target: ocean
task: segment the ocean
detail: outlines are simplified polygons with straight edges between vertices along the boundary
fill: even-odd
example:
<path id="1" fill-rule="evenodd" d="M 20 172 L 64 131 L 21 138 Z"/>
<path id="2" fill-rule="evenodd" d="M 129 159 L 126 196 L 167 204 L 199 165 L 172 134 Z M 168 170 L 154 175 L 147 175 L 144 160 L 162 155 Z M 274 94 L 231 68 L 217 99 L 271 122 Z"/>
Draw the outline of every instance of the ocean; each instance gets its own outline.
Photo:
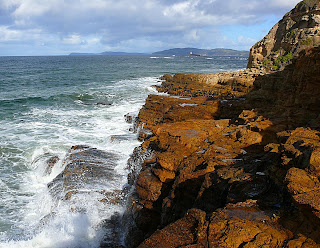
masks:
<path id="1" fill-rule="evenodd" d="M 152 86 L 160 83 L 159 78 L 162 74 L 187 73 L 212 73 L 245 69 L 248 59 L 236 57 L 179 57 L 125 56 L 45 56 L 41 57 L 0 57 L 0 247 L 39 247 L 79 248 L 98 247 L 101 241 L 107 233 L 102 224 L 103 220 L 110 218 L 115 213 L 123 213 L 124 205 L 100 202 L 101 194 L 85 194 L 75 202 L 54 199 L 47 186 L 64 170 L 64 159 L 71 147 L 75 145 L 85 145 L 115 154 L 114 165 L 115 176 L 110 180 L 99 180 L 99 188 L 107 192 L 122 189 L 127 181 L 127 161 L 134 148 L 140 144 L 135 133 L 131 131 L 132 125 L 125 121 L 124 115 L 128 113 L 137 114 L 148 94 L 158 94 Z M 50 157 L 58 158 L 58 162 L 49 173 L 46 172 L 47 162 Z M 82 189 L 93 192 L 96 186 L 82 184 Z M 74 203 L 83 210 L 73 211 Z M 114 137 L 123 137 L 115 140 Z"/>

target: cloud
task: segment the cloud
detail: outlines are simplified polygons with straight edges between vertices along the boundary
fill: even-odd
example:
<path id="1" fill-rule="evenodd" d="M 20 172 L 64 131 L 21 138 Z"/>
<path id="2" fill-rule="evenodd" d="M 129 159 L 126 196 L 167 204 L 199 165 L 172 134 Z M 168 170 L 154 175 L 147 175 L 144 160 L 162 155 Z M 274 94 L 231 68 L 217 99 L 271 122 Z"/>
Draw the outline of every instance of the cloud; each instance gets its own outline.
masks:
<path id="1" fill-rule="evenodd" d="M 19 40 L 23 37 L 22 36 L 21 32 L 15 30 L 11 30 L 6 26 L 0 26 L 0 42 L 5 42 Z"/>
<path id="2" fill-rule="evenodd" d="M 63 38 L 62 41 L 62 43 L 72 45 L 86 44 L 86 42 L 82 39 L 80 35 L 73 34 Z"/>
<path id="3" fill-rule="evenodd" d="M 101 45 L 107 48 L 115 48 L 131 50 L 148 51 L 153 43 L 164 48 L 180 45 L 208 46 L 221 43 L 218 39 L 223 39 L 223 35 L 219 34 L 219 30 L 234 25 L 239 27 L 255 25 L 263 22 L 273 16 L 279 18 L 298 3 L 298 0 L 174 0 L 94 0 L 87 1 L 83 0 L 0 0 L 0 32 L 1 36 L 0 42 L 7 42 L 12 40 L 24 42 L 24 36 L 45 41 L 52 37 L 65 49 L 69 48 L 80 49 L 92 45 L 91 51 L 95 46 L 100 49 L 97 42 L 98 39 Z M 208 34 L 208 30 L 212 30 L 214 35 Z M 255 40 L 257 37 L 248 37 Z M 96 41 L 90 43 L 90 39 Z"/>

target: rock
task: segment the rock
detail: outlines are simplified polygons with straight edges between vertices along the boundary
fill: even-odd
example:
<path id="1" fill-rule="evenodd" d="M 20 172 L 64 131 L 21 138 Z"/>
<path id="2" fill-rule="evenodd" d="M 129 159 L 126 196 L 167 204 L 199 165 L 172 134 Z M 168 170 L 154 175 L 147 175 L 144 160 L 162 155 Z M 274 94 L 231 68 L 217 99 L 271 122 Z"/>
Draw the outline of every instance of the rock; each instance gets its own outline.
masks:
<path id="1" fill-rule="evenodd" d="M 106 152 L 86 146 L 73 146 L 69 151 L 68 156 L 64 159 L 65 168 L 52 182 L 48 184 L 48 187 L 53 196 L 61 200 L 68 199 L 70 200 L 75 194 L 88 194 L 95 188 L 97 193 L 101 191 L 101 181 L 107 179 L 111 180 L 116 174 L 114 170 L 115 162 L 119 157 L 115 154 Z M 90 184 L 91 190 L 86 190 L 85 187 Z"/>
<path id="2" fill-rule="evenodd" d="M 320 176 L 320 148 L 316 148 L 311 154 L 310 161 L 310 169 L 316 173 Z"/>
<path id="3" fill-rule="evenodd" d="M 160 91 L 169 93 L 169 96 L 149 96 L 139 114 L 137 122 L 140 127 L 148 130 L 148 135 L 141 134 L 142 145 L 137 150 L 141 154 L 147 152 L 148 156 L 140 158 L 138 166 L 132 166 L 133 170 L 129 177 L 129 182 L 136 186 L 129 201 L 127 215 L 131 217 L 128 247 L 137 247 L 141 242 L 141 247 L 311 247 L 320 245 L 319 194 L 320 102 L 320 48 L 313 48 L 302 51 L 283 71 L 269 73 L 252 69 L 234 73 L 225 73 L 213 75 L 181 74 L 164 76 Z M 188 218 L 189 212 L 193 216 L 194 211 L 204 212 L 206 219 L 196 217 Z M 303 20 L 309 23 L 313 17 L 309 16 Z M 137 240 L 131 237 L 137 235 Z"/>
<path id="4" fill-rule="evenodd" d="M 45 171 L 45 175 L 46 173 L 47 175 L 51 173 L 53 168 L 59 160 L 60 160 L 58 156 L 54 156 L 50 158 L 47 161 L 48 166 Z"/>
<path id="5" fill-rule="evenodd" d="M 273 217 L 272 213 L 267 213 L 260 210 L 253 200 L 241 203 L 228 205 L 223 209 L 212 213 L 210 219 L 208 220 L 205 213 L 197 209 L 192 209 L 182 218 L 160 230 L 156 231 L 153 235 L 142 243 L 138 248 L 165 247 L 264 247 L 284 247 L 287 241 L 291 239 L 293 235 L 289 230 L 285 230 L 277 223 L 277 219 Z"/>
<path id="6" fill-rule="evenodd" d="M 280 247 L 284 247 L 286 241 L 292 238 L 292 233 L 284 229 L 267 213 L 260 210 L 254 205 L 250 206 L 250 201 L 243 204 L 242 203 L 235 205 L 227 205 L 225 209 L 216 212 L 211 216 L 208 231 L 208 247 Z"/>
<path id="7" fill-rule="evenodd" d="M 302 207 L 307 207 L 320 219 L 320 184 L 319 179 L 315 176 L 309 173 L 304 170 L 296 168 L 291 168 L 288 172 L 286 177 L 286 181 L 288 184 L 288 190 L 292 195 L 296 203 Z"/>
<path id="8" fill-rule="evenodd" d="M 152 172 L 149 168 L 144 168 L 140 171 L 135 187 L 135 189 L 138 194 L 140 199 L 142 200 L 151 201 L 156 201 L 159 197 L 161 195 L 162 183 Z"/>
<path id="9" fill-rule="evenodd" d="M 185 217 L 166 227 L 160 231 L 156 231 L 149 239 L 145 240 L 142 244 L 137 247 L 142 248 L 147 248 L 180 247 L 192 244 L 198 241 L 202 241 L 205 235 L 203 228 L 205 222 L 206 214 L 199 210 L 195 209 L 191 209 L 185 216 Z"/>
<path id="10" fill-rule="evenodd" d="M 276 71 L 284 68 L 287 64 L 291 63 L 293 58 L 298 56 L 299 52 L 307 48 L 318 46 L 320 45 L 320 13 L 319 15 L 320 5 L 319 1 L 309 0 L 311 1 L 302 1 L 296 5 L 296 7 L 285 15 L 269 32 L 265 37 L 251 48 L 248 63 L 248 68 L 263 68 Z"/>
<path id="11" fill-rule="evenodd" d="M 213 74 L 202 75 L 198 74 L 176 74 L 172 77 L 169 77 L 169 80 L 163 82 L 161 87 L 157 87 L 158 91 L 165 92 L 174 95 L 193 97 L 203 96 L 212 99 L 219 99 L 239 97 L 245 95 L 250 89 L 254 80 L 261 72 L 257 70 L 252 70 L 250 69 L 245 71 L 229 73 L 228 72 Z"/>
<path id="12" fill-rule="evenodd" d="M 290 248 L 316 248 L 320 247 L 320 245 L 316 244 L 312 239 L 307 238 L 303 236 L 301 236 L 297 238 L 288 242 L 287 247 Z"/>
<path id="13" fill-rule="evenodd" d="M 154 133 L 153 127 L 161 123 L 166 123 L 185 120 L 190 119 L 213 119 L 217 115 L 217 111 L 219 106 L 219 101 L 211 101 L 204 97 L 190 98 L 178 98 L 155 95 L 149 95 L 143 108 L 140 110 L 138 118 L 138 125 L 143 125 L 144 128 L 150 128 Z"/>
<path id="14" fill-rule="evenodd" d="M 137 118 L 137 114 L 135 113 L 126 113 L 128 114 L 124 115 L 125 119 L 126 122 L 131 124 L 135 123 L 135 122 Z"/>
<path id="15" fill-rule="evenodd" d="M 99 102 L 95 103 L 95 105 L 106 106 L 111 106 L 112 104 L 113 103 L 102 102 Z"/>

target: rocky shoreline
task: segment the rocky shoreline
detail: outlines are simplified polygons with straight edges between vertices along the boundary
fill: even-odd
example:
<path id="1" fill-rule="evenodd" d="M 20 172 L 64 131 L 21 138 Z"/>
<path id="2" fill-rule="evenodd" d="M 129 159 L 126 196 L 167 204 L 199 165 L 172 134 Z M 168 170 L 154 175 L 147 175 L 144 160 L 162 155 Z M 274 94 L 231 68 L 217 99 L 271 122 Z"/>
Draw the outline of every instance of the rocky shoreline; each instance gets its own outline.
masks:
<path id="1" fill-rule="evenodd" d="M 107 192 L 97 189 L 96 193 L 103 194 L 102 202 L 114 205 L 126 205 L 126 210 L 122 218 L 117 213 L 103 224 L 108 233 L 99 247 L 123 247 L 122 237 L 127 248 L 155 248 L 177 247 L 194 248 L 221 247 L 270 247 L 303 248 L 320 247 L 320 51 L 320 1 L 306 0 L 301 2 L 278 23 L 263 40 L 252 46 L 249 58 L 248 69 L 238 72 L 229 72 L 205 75 L 189 74 L 163 75 L 161 86 L 157 86 L 157 90 L 166 94 L 149 95 L 138 116 L 126 115 L 126 120 L 132 124 L 142 144 L 134 150 L 128 162 L 128 185 L 122 190 Z M 74 146 L 65 161 L 65 170 L 48 186 L 52 194 L 65 201 L 84 193 L 78 182 L 84 176 L 93 181 L 100 178 L 112 180 L 115 155 L 84 146 Z M 55 165 L 57 159 L 48 159 L 48 171 Z"/>
<path id="2" fill-rule="evenodd" d="M 129 163 L 130 172 L 128 180 L 133 189 L 124 218 L 126 225 L 126 247 L 152 248 L 159 247 L 280 247 L 295 248 L 320 247 L 320 64 L 320 1 L 306 0 L 300 2 L 273 27 L 267 36 L 251 48 L 247 70 L 233 73 L 222 73 L 205 75 L 189 74 L 164 75 L 162 85 L 156 88 L 160 91 L 168 94 L 150 95 L 135 121 L 142 145 L 134 151 L 132 158 L 136 163 Z"/>
<path id="3" fill-rule="evenodd" d="M 158 91 L 169 93 L 168 95 L 149 95 L 135 123 L 139 127 L 139 139 L 143 141 L 142 145 L 134 151 L 133 158 L 141 158 L 131 169 L 128 182 L 134 187 L 124 219 L 127 225 L 127 247 L 320 247 L 320 112 L 320 47 L 302 51 L 299 57 L 282 71 L 268 74 L 260 71 L 249 69 L 241 72 L 206 75 L 187 74 L 165 75 Z"/>

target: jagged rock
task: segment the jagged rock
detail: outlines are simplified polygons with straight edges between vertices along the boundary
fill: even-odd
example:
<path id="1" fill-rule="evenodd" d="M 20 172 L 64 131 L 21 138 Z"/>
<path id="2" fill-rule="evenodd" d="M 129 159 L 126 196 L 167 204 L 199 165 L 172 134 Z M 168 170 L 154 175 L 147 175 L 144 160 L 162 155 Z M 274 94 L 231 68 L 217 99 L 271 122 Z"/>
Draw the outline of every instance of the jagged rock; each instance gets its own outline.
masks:
<path id="1" fill-rule="evenodd" d="M 320 148 L 316 148 L 311 154 L 310 161 L 310 169 L 320 176 Z"/>
<path id="2" fill-rule="evenodd" d="M 185 216 L 185 217 L 166 227 L 160 231 L 156 231 L 151 237 L 143 242 L 138 248 L 146 248 L 150 247 L 154 248 L 175 247 L 184 247 L 188 245 L 192 244 L 199 240 L 200 242 L 206 234 L 203 226 L 205 224 L 205 220 L 206 214 L 202 211 L 195 209 L 191 209 Z"/>
<path id="3" fill-rule="evenodd" d="M 271 213 L 261 211 L 257 206 L 249 201 L 247 202 L 234 205 L 227 205 L 225 209 L 216 212 L 211 215 L 208 233 L 208 247 L 276 247 L 284 247 L 285 241 L 289 239 L 293 236 L 291 232 L 282 228 L 277 222 Z"/>
<path id="4" fill-rule="evenodd" d="M 292 194 L 293 198 L 300 206 L 309 207 L 316 216 L 320 219 L 320 184 L 319 179 L 315 176 L 309 173 L 304 170 L 296 168 L 291 168 L 288 172 L 286 178 L 288 185 L 288 191 Z"/>
<path id="5" fill-rule="evenodd" d="M 47 161 L 47 165 L 48 165 L 45 171 L 45 174 L 49 174 L 51 173 L 53 168 L 59 160 L 60 160 L 58 156 L 54 156 L 50 158 Z"/>
<path id="6" fill-rule="evenodd" d="M 300 39 L 314 31 L 313 41 L 317 41 L 318 29 L 319 1 L 302 1 L 274 27 L 266 38 L 251 49 L 250 67 L 260 67 L 266 57 L 273 61 L 292 52 L 292 63 L 281 71 L 269 73 L 255 69 L 249 69 L 236 73 L 223 73 L 206 75 L 188 74 L 164 75 L 162 84 L 157 90 L 169 93 L 169 96 L 149 96 L 138 117 L 137 124 L 153 132 L 149 135 L 141 135 L 143 143 L 139 149 L 148 151 L 153 155 L 140 163 L 142 171 L 134 176 L 135 186 L 129 208 L 134 232 L 140 237 L 128 244 L 129 247 L 136 247 L 144 240 L 140 247 L 320 247 L 320 206 L 319 200 L 320 136 L 320 47 L 304 50 L 298 53 L 304 46 Z M 288 37 L 288 32 L 295 29 L 302 37 Z M 287 42 L 293 42 L 293 47 L 288 45 Z M 271 53 L 279 50 L 279 54 Z"/>
<path id="7" fill-rule="evenodd" d="M 153 235 L 142 243 L 138 248 L 159 247 L 248 247 L 284 247 L 287 240 L 291 239 L 293 235 L 289 230 L 285 230 L 278 224 L 274 214 L 262 211 L 258 208 L 254 201 L 249 201 L 236 204 L 229 204 L 223 209 L 212 213 L 210 219 L 206 218 L 205 212 L 195 209 L 190 210 L 185 216 L 161 230 L 156 231 Z"/>
<path id="8" fill-rule="evenodd" d="M 229 98 L 227 93 L 213 97 L 212 92 L 227 92 L 234 80 L 225 80 L 223 84 L 215 82 L 208 88 L 203 86 L 208 82 L 199 80 L 200 76 L 190 75 L 167 76 L 161 88 L 174 96 L 150 96 L 140 112 L 138 122 L 148 128 L 153 134 L 144 137 L 140 149 L 152 152 L 152 158 L 148 157 L 141 164 L 142 168 L 140 174 L 136 176 L 135 189 L 130 210 L 135 228 L 133 233 L 139 233 L 139 241 L 135 240 L 129 247 L 135 247 L 146 238 L 141 247 L 148 247 L 166 245 L 170 247 L 210 247 L 208 243 L 199 243 L 196 238 L 190 238 L 200 227 L 185 232 L 186 236 L 180 235 L 177 226 L 186 227 L 194 222 L 186 223 L 185 214 L 194 208 L 205 212 L 207 216 L 216 216 L 217 222 L 207 221 L 206 228 L 212 225 L 211 234 L 204 240 L 211 240 L 212 247 L 253 247 L 258 247 L 265 243 L 267 247 L 317 247 L 320 241 L 316 234 L 320 232 L 320 224 L 314 220 L 319 212 L 317 197 L 317 188 L 319 173 L 319 162 L 320 132 L 313 129 L 319 129 L 320 89 L 319 75 L 320 47 L 305 51 L 285 70 L 271 74 L 256 74 L 248 77 L 247 91 L 247 95 L 232 93 L 235 98 Z M 239 217 L 242 202 L 256 201 L 254 207 L 245 207 L 244 214 Z M 219 102 L 215 109 L 208 115 L 204 106 Z M 257 221 L 253 216 L 264 216 L 265 219 Z M 197 105 L 180 108 L 183 103 Z M 172 235 L 169 240 L 166 239 L 168 229 Z M 314 183 L 305 185 L 307 177 Z M 223 225 L 229 225 L 231 229 L 224 229 Z M 231 206 L 236 206 L 234 210 L 230 211 Z M 193 97 L 193 89 L 197 93 Z M 159 229 L 166 231 L 155 231 Z"/>
<path id="9" fill-rule="evenodd" d="M 295 8 L 286 14 L 269 32 L 265 37 L 251 48 L 248 63 L 248 68 L 256 68 L 260 69 L 263 68 L 270 70 L 277 70 L 282 69 L 291 62 L 294 57 L 298 56 L 299 52 L 307 48 L 318 46 L 320 45 L 320 2 L 317 0 L 304 0 L 297 4 Z"/>
<path id="10" fill-rule="evenodd" d="M 162 92 L 166 92 L 173 95 L 176 95 L 192 97 L 202 96 L 209 97 L 209 99 L 227 99 L 231 98 L 240 97 L 246 94 L 250 91 L 253 82 L 255 78 L 263 72 L 253 69 L 248 69 L 248 70 L 237 72 L 226 72 L 214 74 L 208 74 L 204 75 L 198 74 L 176 74 L 172 77 L 165 76 L 168 80 L 163 82 L 161 86 L 156 88 Z"/>
<path id="11" fill-rule="evenodd" d="M 136 113 L 126 113 L 128 114 L 124 115 L 125 119 L 126 122 L 131 124 L 135 123 L 136 119 L 137 121 L 137 117 Z"/>
<path id="12" fill-rule="evenodd" d="M 70 200 L 75 194 L 89 194 L 94 188 L 99 193 L 106 193 L 100 187 L 102 180 L 111 180 L 116 174 L 114 171 L 115 164 L 118 157 L 116 154 L 102 151 L 97 149 L 86 146 L 73 146 L 69 151 L 68 156 L 64 159 L 65 168 L 52 182 L 48 184 L 48 187 L 53 196 L 59 200 Z M 84 188 L 88 185 L 90 185 L 91 190 Z"/>
<path id="13" fill-rule="evenodd" d="M 320 128 L 319 120 L 320 98 L 318 97 L 320 93 L 320 80 L 319 76 L 320 60 L 320 47 L 301 52 L 299 57 L 293 61 L 293 64 L 288 66 L 282 71 L 258 77 L 254 83 L 254 88 L 247 96 L 247 101 L 243 102 L 242 107 L 246 109 L 246 105 L 251 108 L 255 108 L 258 113 L 266 118 L 269 118 L 271 122 L 279 127 L 283 130 L 307 125 L 313 128 Z M 225 110 L 227 112 L 230 108 Z"/>
<path id="14" fill-rule="evenodd" d="M 186 97 L 177 97 L 153 95 L 149 95 L 146 101 L 146 103 L 140 111 L 138 118 L 138 125 L 143 125 L 144 128 L 148 128 L 155 133 L 154 126 L 155 126 L 164 122 L 172 122 L 181 121 L 189 119 L 211 119 L 217 115 L 217 111 L 219 106 L 219 101 L 215 101 L 209 100 L 205 97 L 188 98 Z"/>

